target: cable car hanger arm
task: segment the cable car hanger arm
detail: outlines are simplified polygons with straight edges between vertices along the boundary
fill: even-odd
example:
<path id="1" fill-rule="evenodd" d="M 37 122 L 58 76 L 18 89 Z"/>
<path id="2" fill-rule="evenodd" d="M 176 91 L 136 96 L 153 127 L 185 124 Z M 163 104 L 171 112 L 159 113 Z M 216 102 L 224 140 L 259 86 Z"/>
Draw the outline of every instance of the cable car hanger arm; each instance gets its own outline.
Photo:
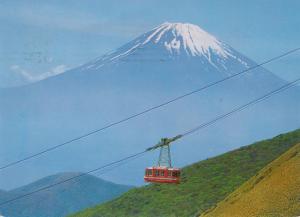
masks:
<path id="1" fill-rule="evenodd" d="M 146 149 L 146 151 L 151 151 L 161 147 L 171 145 L 169 144 L 181 138 L 183 135 L 180 134 L 172 138 L 162 138 L 160 142 L 157 144 L 153 146 Z"/>

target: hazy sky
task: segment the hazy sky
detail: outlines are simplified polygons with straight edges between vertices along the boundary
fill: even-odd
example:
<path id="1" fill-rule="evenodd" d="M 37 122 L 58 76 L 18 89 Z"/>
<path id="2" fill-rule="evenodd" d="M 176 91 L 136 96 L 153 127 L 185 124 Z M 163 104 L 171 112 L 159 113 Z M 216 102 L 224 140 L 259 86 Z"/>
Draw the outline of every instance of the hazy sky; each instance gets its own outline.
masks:
<path id="1" fill-rule="evenodd" d="M 159 25 L 164 22 L 189 22 L 197 25 L 252 59 L 258 63 L 292 49 L 300 47 L 300 0 L 229 0 L 223 1 L 215 0 L 94 0 L 0 0 L 0 87 L 21 84 L 25 82 L 33 82 L 51 75 L 58 74 L 91 60 L 117 48 L 127 42 Z M 300 76 L 299 67 L 300 51 L 281 60 L 265 66 L 283 79 L 292 80 Z M 74 154 L 73 159 L 67 161 L 65 167 L 58 167 L 59 163 L 44 158 L 45 164 L 39 162 L 36 166 L 34 161 L 27 164 L 27 171 L 31 171 L 31 175 L 36 173 L 36 177 L 27 175 L 27 181 L 40 176 L 40 171 L 44 172 L 43 165 L 47 165 L 47 171 L 57 171 L 56 168 L 62 169 L 78 169 L 74 163 L 78 155 Z M 40 132 L 31 132 L 35 139 L 43 141 L 45 133 L 56 132 L 57 128 L 54 118 L 52 123 L 44 123 L 50 131 Z M 31 131 L 29 125 L 22 116 L 18 117 L 22 121 L 15 126 L 20 126 L 18 130 L 27 138 L 27 132 Z M 7 178 L 0 187 L 7 189 L 24 181 L 16 178 L 15 183 Z M 81 132 L 83 128 L 92 126 L 70 126 L 70 132 Z M 7 177 L 22 177 L 18 169 L 9 173 Z M 96 147 L 98 143 L 91 138 L 85 143 L 91 143 Z M 62 134 L 58 135 L 52 140 L 55 141 L 66 137 Z M 66 152 L 61 152 L 57 157 L 63 159 Z M 98 158 L 99 153 L 94 152 L 94 159 Z M 74 148 L 75 152 L 80 153 L 81 149 Z M 98 125 L 93 119 L 93 124 Z M 87 148 L 84 145 L 82 150 Z M 13 120 L 8 120 L 14 124 Z M 23 150 L 18 150 L 21 154 Z"/>
<path id="2" fill-rule="evenodd" d="M 223 1 L 215 0 L 147 0 L 111 0 L 107 1 L 85 0 L 51 0 L 46 1 L 34 0 L 0 0 L 0 87 L 25 81 L 34 81 L 52 74 L 57 74 L 90 60 L 118 47 L 146 31 L 166 21 L 173 22 L 188 22 L 196 24 L 249 57 L 259 62 L 287 50 L 300 46 L 300 0 L 254 0 L 250 1 L 232 0 Z M 295 78 L 300 74 L 296 70 L 299 66 L 299 52 L 267 67 L 280 76 L 288 80 Z"/>

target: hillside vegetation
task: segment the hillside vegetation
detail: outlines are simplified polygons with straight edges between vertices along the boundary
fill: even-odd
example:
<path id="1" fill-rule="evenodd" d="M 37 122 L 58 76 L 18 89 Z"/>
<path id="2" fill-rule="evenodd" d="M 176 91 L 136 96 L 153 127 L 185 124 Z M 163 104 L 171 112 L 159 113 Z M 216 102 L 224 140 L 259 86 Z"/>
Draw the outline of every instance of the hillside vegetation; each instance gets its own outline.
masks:
<path id="1" fill-rule="evenodd" d="M 263 169 L 256 175 L 231 194 L 223 201 L 218 204 L 216 208 L 215 208 L 200 217 L 254 217 L 258 216 L 271 217 L 290 217 L 299 216 L 300 212 L 300 143 L 299 143 Z"/>
<path id="2" fill-rule="evenodd" d="M 133 189 L 127 192 L 120 197 L 111 201 L 85 210 L 76 214 L 71 217 L 111 217 L 120 216 L 124 217 L 128 216 L 150 217 L 154 216 L 173 217 L 178 216 L 182 217 L 199 215 L 208 209 L 214 206 L 221 201 L 238 187 L 254 175 L 265 166 L 300 141 L 300 129 L 292 132 L 278 136 L 272 139 L 259 142 L 238 149 L 191 165 L 183 168 L 182 179 L 182 183 L 178 185 L 151 184 L 140 188 Z"/>

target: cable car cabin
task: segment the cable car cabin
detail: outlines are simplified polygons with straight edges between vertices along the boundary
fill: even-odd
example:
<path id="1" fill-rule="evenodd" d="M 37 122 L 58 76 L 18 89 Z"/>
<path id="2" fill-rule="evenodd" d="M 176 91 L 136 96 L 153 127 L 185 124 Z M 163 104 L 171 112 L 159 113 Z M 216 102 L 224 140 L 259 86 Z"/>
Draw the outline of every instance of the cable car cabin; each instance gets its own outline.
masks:
<path id="1" fill-rule="evenodd" d="M 155 167 L 150 167 L 146 168 L 145 173 L 144 179 L 146 182 L 163 183 L 172 183 L 179 184 L 180 182 L 180 169 L 176 168 L 172 168 L 166 167 L 159 166 Z"/>
<path id="2" fill-rule="evenodd" d="M 180 182 L 180 169 L 172 167 L 170 149 L 170 143 L 182 137 L 182 135 L 178 135 L 178 136 L 171 138 L 162 138 L 160 142 L 154 146 L 147 149 L 146 151 L 154 150 L 158 148 L 160 148 L 159 160 L 158 161 L 158 166 L 155 166 L 146 168 L 145 173 L 144 179 L 146 182 L 163 183 L 168 183 L 173 184 L 171 183 L 179 184 Z"/>

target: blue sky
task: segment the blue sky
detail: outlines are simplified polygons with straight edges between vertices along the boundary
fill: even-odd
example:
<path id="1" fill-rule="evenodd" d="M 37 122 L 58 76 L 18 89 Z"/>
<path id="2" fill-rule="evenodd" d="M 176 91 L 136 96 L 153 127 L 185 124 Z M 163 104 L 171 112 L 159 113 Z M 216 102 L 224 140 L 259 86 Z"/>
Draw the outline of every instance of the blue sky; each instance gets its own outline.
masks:
<path id="1" fill-rule="evenodd" d="M 55 73 L 60 73 L 70 68 L 77 66 L 116 48 L 127 42 L 140 34 L 166 21 L 173 22 L 188 22 L 196 24 L 249 57 L 259 62 L 285 51 L 300 46 L 300 0 L 257 0 L 247 1 L 229 0 L 225 1 L 209 0 L 188 0 L 184 1 L 174 0 L 153 0 L 149 1 L 139 0 L 124 0 L 120 1 L 114 0 L 105 1 L 85 0 L 44 1 L 32 0 L 1 0 L 0 5 L 0 87 L 12 84 L 19 84 L 25 81 L 34 81 Z M 297 71 L 300 54 L 299 52 L 266 67 L 284 79 L 291 80 L 300 75 Z"/>

